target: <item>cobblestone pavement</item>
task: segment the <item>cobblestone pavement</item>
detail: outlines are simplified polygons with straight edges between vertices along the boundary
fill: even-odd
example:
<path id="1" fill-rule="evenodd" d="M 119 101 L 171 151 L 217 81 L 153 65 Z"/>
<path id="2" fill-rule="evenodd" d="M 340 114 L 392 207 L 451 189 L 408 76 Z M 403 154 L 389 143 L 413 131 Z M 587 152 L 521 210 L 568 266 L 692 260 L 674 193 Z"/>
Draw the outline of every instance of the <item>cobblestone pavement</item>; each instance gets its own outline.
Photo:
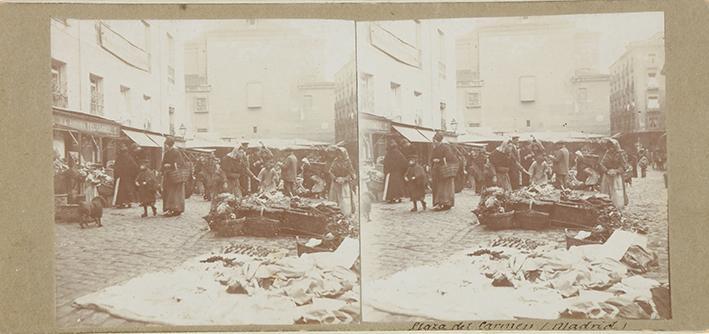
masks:
<path id="1" fill-rule="evenodd" d="M 476 223 L 476 218 L 471 211 L 477 204 L 480 198 L 466 188 L 462 193 L 456 194 L 456 206 L 449 211 L 441 212 L 426 211 L 409 212 L 411 203 L 407 201 L 399 204 L 389 204 L 381 203 L 373 204 L 371 215 L 372 221 L 362 226 L 362 267 L 363 281 L 377 280 L 391 275 L 405 268 L 444 261 L 453 254 L 465 249 L 487 244 L 498 236 L 507 237 L 512 236 L 540 240 L 565 247 L 565 239 L 563 230 L 533 231 L 515 230 L 501 231 L 488 231 Z M 668 282 L 667 229 L 667 192 L 665 188 L 662 173 L 655 171 L 648 171 L 648 177 L 634 179 L 632 188 L 628 188 L 630 205 L 623 211 L 626 216 L 646 222 L 649 228 L 648 243 L 650 249 L 658 254 L 660 265 L 657 271 L 645 275 L 663 282 Z M 416 321 L 420 319 L 388 314 L 366 307 L 366 291 L 364 291 L 364 321 Z M 430 203 L 430 195 L 426 201 Z"/>
<path id="2" fill-rule="evenodd" d="M 180 217 L 158 217 L 139 218 L 143 208 L 136 207 L 125 209 L 109 209 L 104 211 L 103 228 L 92 227 L 81 230 L 77 224 L 55 224 L 56 312 L 57 326 L 63 328 L 67 327 L 141 325 L 141 324 L 109 316 L 107 313 L 91 310 L 73 308 L 72 303 L 74 299 L 130 279 L 145 273 L 171 269 L 188 259 L 221 247 L 230 242 L 237 242 L 256 246 L 285 248 L 295 253 L 295 238 L 217 238 L 212 235 L 202 217 L 209 212 L 209 203 L 195 196 L 186 201 L 186 212 Z"/>

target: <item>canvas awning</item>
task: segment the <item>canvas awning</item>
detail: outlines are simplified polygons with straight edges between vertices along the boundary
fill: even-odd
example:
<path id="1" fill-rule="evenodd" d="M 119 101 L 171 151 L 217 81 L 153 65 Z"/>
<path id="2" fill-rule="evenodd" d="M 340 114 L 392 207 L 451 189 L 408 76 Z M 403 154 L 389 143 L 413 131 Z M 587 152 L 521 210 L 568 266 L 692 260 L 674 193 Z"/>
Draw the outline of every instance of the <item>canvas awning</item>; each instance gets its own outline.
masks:
<path id="1" fill-rule="evenodd" d="M 424 143 L 431 142 L 431 140 L 427 138 L 418 130 L 414 128 L 410 128 L 394 125 L 393 124 L 393 128 L 410 142 L 413 143 Z"/>
<path id="2" fill-rule="evenodd" d="M 135 143 L 142 147 L 162 147 L 151 139 L 147 134 L 135 131 L 123 129 L 123 133 L 131 139 Z"/>
<path id="3" fill-rule="evenodd" d="M 166 139 L 165 137 L 160 135 L 150 134 L 146 133 L 147 136 L 151 139 L 158 145 L 160 145 L 157 147 L 163 147 Z"/>

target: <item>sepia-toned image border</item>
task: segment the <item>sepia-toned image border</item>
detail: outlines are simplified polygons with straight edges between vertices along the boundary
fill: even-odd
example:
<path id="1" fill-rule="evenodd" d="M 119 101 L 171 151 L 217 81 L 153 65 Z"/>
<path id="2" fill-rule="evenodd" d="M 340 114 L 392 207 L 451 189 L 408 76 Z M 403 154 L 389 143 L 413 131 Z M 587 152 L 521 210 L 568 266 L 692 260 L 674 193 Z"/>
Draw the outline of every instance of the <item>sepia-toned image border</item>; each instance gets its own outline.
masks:
<path id="1" fill-rule="evenodd" d="M 13 65 L 6 67 L 2 82 L 4 122 L 1 126 L 11 158 L 4 162 L 2 179 L 13 182 L 2 195 L 4 240 L 0 243 L 3 251 L 2 266 L 7 284 L 2 287 L 2 330 L 14 332 L 60 331 L 55 325 L 54 233 L 53 209 L 51 171 L 27 166 L 51 166 L 52 119 L 46 112 L 51 109 L 50 90 L 50 77 L 47 71 L 49 47 L 49 17 L 132 19 L 170 19 L 275 17 L 284 19 L 298 17 L 367 20 L 493 16 L 507 16 L 656 11 L 664 11 L 667 42 L 667 71 L 668 103 L 673 111 L 667 119 L 669 168 L 682 171 L 668 181 L 670 258 L 672 283 L 672 319 L 653 321 L 619 321 L 612 329 L 638 330 L 642 329 L 701 330 L 708 326 L 703 315 L 708 297 L 700 287 L 704 286 L 706 250 L 700 246 L 707 227 L 703 222 L 707 190 L 699 185 L 703 179 L 701 167 L 708 163 L 699 144 L 708 116 L 698 109 L 706 103 L 704 91 L 708 81 L 702 71 L 706 66 L 706 34 L 699 33 L 705 26 L 687 22 L 701 22 L 707 7 L 703 1 L 687 1 L 669 3 L 657 1 L 633 1 L 615 2 L 595 1 L 548 4 L 421 4 L 416 6 L 391 4 L 367 5 L 276 5 L 256 6 L 156 5 L 146 6 L 88 5 L 4 5 L 3 18 L 4 29 L 3 44 L 14 46 L 2 50 L 1 58 Z M 340 326 L 317 325 L 281 326 L 215 326 L 149 327 L 138 325 L 110 329 L 115 331 L 257 330 L 415 330 L 416 322 L 367 323 L 365 319 L 363 324 Z M 481 329 L 486 321 L 460 322 L 424 322 L 428 328 L 447 329 Z M 513 329 L 523 323 L 540 330 L 551 321 L 518 320 L 494 322 L 498 327 L 491 329 Z M 87 327 L 70 330 L 86 332 L 103 331 L 107 328 Z M 569 324 L 584 325 L 588 320 L 567 320 Z M 366 272 L 367 263 L 361 265 Z M 32 80 L 16 80 L 21 77 Z"/>

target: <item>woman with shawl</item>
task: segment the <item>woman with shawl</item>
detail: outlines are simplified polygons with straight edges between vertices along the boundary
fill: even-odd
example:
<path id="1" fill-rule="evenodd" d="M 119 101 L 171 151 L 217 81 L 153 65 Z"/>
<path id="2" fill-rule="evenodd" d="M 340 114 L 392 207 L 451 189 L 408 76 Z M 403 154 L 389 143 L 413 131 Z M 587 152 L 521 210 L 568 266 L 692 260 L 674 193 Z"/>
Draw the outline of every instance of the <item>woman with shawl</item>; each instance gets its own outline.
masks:
<path id="1" fill-rule="evenodd" d="M 496 186 L 501 188 L 506 191 L 511 191 L 512 189 L 509 173 L 514 162 L 510 154 L 512 148 L 508 140 L 505 140 L 490 154 L 490 161 L 493 167 L 494 167 L 493 182 Z"/>
<path id="2" fill-rule="evenodd" d="M 628 174 L 632 169 L 628 163 L 626 157 L 617 140 L 611 138 L 606 141 L 606 152 L 602 157 L 599 164 L 602 175 L 600 190 L 603 193 L 609 195 L 613 203 L 618 209 L 622 209 L 627 203 L 624 181 L 624 175 Z"/>
<path id="3" fill-rule="evenodd" d="M 349 158 L 338 149 L 338 154 L 333 161 L 329 171 L 331 179 L 329 198 L 330 201 L 338 203 L 339 208 L 344 215 L 348 216 L 354 212 L 354 201 L 350 184 L 355 179 L 353 170 Z"/>
<path id="4" fill-rule="evenodd" d="M 389 203 L 397 203 L 401 202 L 401 198 L 405 196 L 405 190 L 404 175 L 408 167 L 408 161 L 394 141 L 391 141 L 388 148 L 383 163 L 385 177 L 388 176 L 388 182 L 385 200 Z"/>
<path id="5" fill-rule="evenodd" d="M 447 210 L 454 206 L 455 202 L 455 178 L 457 173 L 444 172 L 452 166 L 458 166 L 457 158 L 449 146 L 449 145 L 442 142 L 443 136 L 439 131 L 434 135 L 433 142 L 433 149 L 431 157 L 432 187 L 432 202 L 434 209 L 438 211 L 443 210 Z"/>
<path id="6" fill-rule="evenodd" d="M 162 166 L 162 172 L 165 177 L 163 179 L 163 207 L 162 209 L 166 216 L 177 216 L 184 212 L 185 206 L 185 181 L 179 178 L 172 177 L 170 173 L 185 167 L 185 162 L 181 152 L 173 146 L 175 142 L 172 137 L 168 137 L 165 142 L 165 152 L 163 156 Z"/>

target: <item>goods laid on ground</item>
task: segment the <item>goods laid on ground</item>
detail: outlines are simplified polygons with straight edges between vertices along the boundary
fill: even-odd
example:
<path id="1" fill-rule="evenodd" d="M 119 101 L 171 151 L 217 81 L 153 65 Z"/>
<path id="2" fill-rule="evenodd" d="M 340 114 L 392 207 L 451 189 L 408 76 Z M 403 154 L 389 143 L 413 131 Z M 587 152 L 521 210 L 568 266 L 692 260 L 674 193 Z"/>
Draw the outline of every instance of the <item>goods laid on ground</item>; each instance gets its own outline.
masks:
<path id="1" fill-rule="evenodd" d="M 240 245 L 231 245 L 221 251 L 193 258 L 171 271 L 148 273 L 123 283 L 74 300 L 74 307 L 99 309 L 115 316 L 132 320 L 169 325 L 323 324 L 341 324 L 360 321 L 359 294 L 359 274 L 356 270 L 356 261 L 359 255 L 359 245 L 357 240 L 346 238 L 334 252 L 305 254 L 299 257 L 286 255 L 287 251 Z"/>
<path id="2" fill-rule="evenodd" d="M 513 237 L 494 240 L 487 246 L 459 253 L 444 261 L 430 265 L 408 268 L 387 278 L 369 283 L 364 282 L 368 297 L 366 301 L 371 307 L 386 312 L 446 321 L 471 320 L 553 319 L 564 318 L 608 319 L 618 318 L 633 319 L 662 319 L 669 315 L 667 303 L 668 286 L 636 274 L 639 267 L 651 268 L 657 264 L 647 260 L 646 237 L 631 232 L 617 230 L 604 244 L 577 246 L 569 249 L 557 248 L 553 245 Z M 494 300 L 494 303 L 480 303 L 486 300 Z"/>
<path id="3" fill-rule="evenodd" d="M 486 188 L 483 192 L 478 206 L 474 211 L 481 224 L 492 230 L 521 228 L 525 229 L 545 229 L 553 227 L 565 227 L 590 232 L 586 241 L 604 241 L 611 235 L 614 230 L 619 229 L 646 234 L 648 230 L 636 221 L 624 218 L 620 212 L 606 195 L 597 192 L 577 190 L 559 190 L 550 185 L 525 187 L 515 191 L 507 192 L 497 187 Z M 570 238 L 582 237 L 583 233 L 566 234 Z"/>
<path id="4" fill-rule="evenodd" d="M 335 203 L 320 199 L 315 199 L 296 197 L 289 198 L 277 192 L 239 198 L 227 193 L 218 195 L 213 201 L 209 214 L 204 217 L 211 230 L 221 236 L 255 236 L 266 237 L 284 235 L 319 238 L 333 240 L 338 244 L 344 237 L 358 237 L 359 233 L 358 227 L 355 221 L 348 217 L 343 215 Z"/>

